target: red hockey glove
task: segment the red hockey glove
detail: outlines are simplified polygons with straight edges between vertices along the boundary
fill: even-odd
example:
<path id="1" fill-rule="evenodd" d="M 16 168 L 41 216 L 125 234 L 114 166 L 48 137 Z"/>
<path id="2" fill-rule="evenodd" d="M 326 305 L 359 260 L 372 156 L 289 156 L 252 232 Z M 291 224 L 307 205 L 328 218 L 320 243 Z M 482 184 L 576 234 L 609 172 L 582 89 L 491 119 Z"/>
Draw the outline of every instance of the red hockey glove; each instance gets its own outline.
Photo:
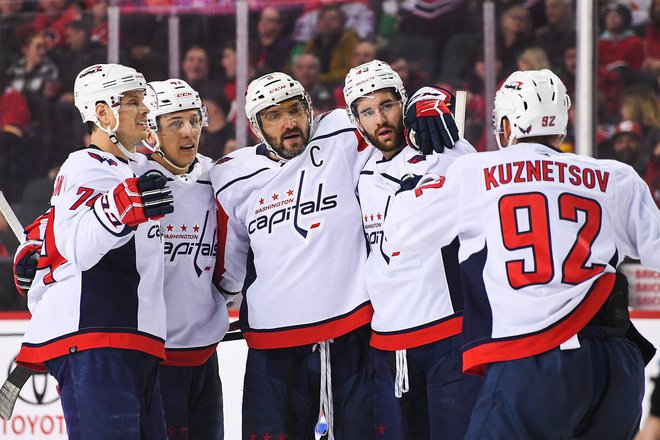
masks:
<path id="1" fill-rule="evenodd" d="M 138 178 L 128 178 L 114 189 L 113 195 L 119 216 L 119 220 L 124 224 L 130 227 L 133 227 L 145 222 L 149 219 L 158 219 L 169 213 L 173 212 L 173 199 L 170 188 L 166 184 L 168 179 L 159 173 L 153 172 L 142 175 Z"/>
<path id="2" fill-rule="evenodd" d="M 440 153 L 446 148 L 452 148 L 459 139 L 458 129 L 452 114 L 443 102 L 434 100 L 421 101 L 414 104 L 407 110 L 404 119 L 406 140 L 409 145 L 419 150 L 424 154 L 429 154 L 434 151 Z"/>
<path id="3" fill-rule="evenodd" d="M 449 106 L 455 106 L 455 99 L 451 93 L 441 87 L 423 87 L 412 96 L 406 108 L 404 119 L 404 132 L 408 145 L 419 150 L 424 154 L 430 154 L 434 151 L 440 153 L 446 148 L 452 148 L 459 139 L 459 132 Z"/>
<path id="4" fill-rule="evenodd" d="M 14 276 L 14 283 L 19 294 L 25 297 L 29 289 L 35 276 L 39 257 L 41 251 L 42 243 L 40 240 L 31 240 L 21 244 L 18 248 L 15 255 L 13 268 Z"/>

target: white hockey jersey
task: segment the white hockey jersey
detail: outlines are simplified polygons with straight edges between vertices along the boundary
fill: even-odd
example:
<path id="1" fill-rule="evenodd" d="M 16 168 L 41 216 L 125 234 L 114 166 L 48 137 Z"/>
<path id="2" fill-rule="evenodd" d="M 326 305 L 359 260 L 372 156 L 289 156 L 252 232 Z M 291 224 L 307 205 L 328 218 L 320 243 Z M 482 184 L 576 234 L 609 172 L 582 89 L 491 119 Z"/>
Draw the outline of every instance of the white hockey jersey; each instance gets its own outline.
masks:
<path id="1" fill-rule="evenodd" d="M 43 369 L 43 362 L 73 352 L 92 348 L 107 347 L 138 350 L 164 359 L 165 319 L 165 304 L 162 287 L 163 283 L 162 233 L 158 221 L 148 221 L 138 226 L 135 230 L 125 227 L 114 218 L 107 217 L 96 200 L 134 174 L 126 162 L 92 146 L 70 154 L 56 178 L 51 203 L 52 207 L 44 224 L 44 240 L 36 276 L 28 295 L 28 306 L 32 315 L 16 362 L 35 369 Z"/>
<path id="2" fill-rule="evenodd" d="M 199 154 L 188 173 L 175 175 L 154 160 L 138 160 L 130 164 L 137 176 L 154 169 L 166 176 L 174 198 L 174 212 L 160 219 L 164 242 L 164 291 L 167 314 L 166 365 L 175 366 L 195 366 L 204 364 L 215 351 L 218 343 L 228 330 L 229 324 L 225 299 L 212 284 L 217 248 L 217 211 L 209 174 L 214 161 Z"/>
<path id="3" fill-rule="evenodd" d="M 453 148 L 442 153 L 425 156 L 408 146 L 390 160 L 384 159 L 380 152 L 371 157 L 361 174 L 358 187 L 365 233 L 370 246 L 370 251 L 365 269 L 365 278 L 368 292 L 373 308 L 371 345 L 382 350 L 397 350 L 417 347 L 461 333 L 463 296 L 458 267 L 458 239 L 442 248 L 392 258 L 388 255 L 382 226 L 385 218 L 391 213 L 390 202 L 399 188 L 401 177 L 410 174 L 423 176 L 428 173 L 444 175 L 450 164 L 459 156 L 476 151 L 468 142 L 461 140 Z"/>
<path id="4" fill-rule="evenodd" d="M 466 294 L 463 335 L 467 342 L 463 358 L 465 371 L 480 373 L 488 363 L 522 358 L 545 352 L 557 347 L 583 329 L 608 298 L 614 283 L 616 267 L 625 256 L 639 259 L 650 268 L 660 270 L 660 214 L 646 185 L 631 167 L 615 161 L 599 160 L 560 152 L 539 144 L 517 144 L 500 151 L 468 155 L 457 159 L 445 175 L 431 183 L 399 195 L 393 204 L 393 215 L 389 215 L 384 229 L 391 246 L 403 255 L 409 252 L 431 251 L 447 244 L 450 238 L 458 233 L 460 241 L 459 259 Z"/>
<path id="5" fill-rule="evenodd" d="M 372 314 L 362 276 L 366 251 L 359 204 L 355 194 L 360 171 L 373 151 L 362 139 L 349 121 L 345 111 L 336 110 L 319 117 L 307 148 L 298 156 L 285 163 L 279 163 L 269 158 L 265 144 L 240 149 L 219 160 L 210 172 L 219 211 L 218 278 L 223 291 L 245 293 L 240 318 L 245 339 L 250 347 L 266 349 L 298 346 L 317 342 L 340 336 L 369 322 Z"/>

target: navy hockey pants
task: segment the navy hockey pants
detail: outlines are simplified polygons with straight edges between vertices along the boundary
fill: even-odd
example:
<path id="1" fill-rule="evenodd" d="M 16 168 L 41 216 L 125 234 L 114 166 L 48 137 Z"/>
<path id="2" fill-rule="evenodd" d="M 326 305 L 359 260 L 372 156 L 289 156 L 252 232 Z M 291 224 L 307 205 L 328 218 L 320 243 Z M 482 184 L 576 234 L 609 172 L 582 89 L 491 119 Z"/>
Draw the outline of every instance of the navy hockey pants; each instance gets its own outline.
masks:
<path id="1" fill-rule="evenodd" d="M 158 358 L 138 351 L 109 348 L 99 348 L 77 352 L 50 360 L 46 364 L 50 373 L 57 380 L 61 394 L 61 401 L 69 440 L 166 440 L 166 431 L 158 379 Z"/>
<path id="2" fill-rule="evenodd" d="M 220 440 L 224 439 L 222 384 L 219 376 L 217 351 L 202 365 L 189 367 L 169 366 L 161 365 L 159 373 L 162 397 L 168 436 L 169 440 Z"/>
<path id="3" fill-rule="evenodd" d="M 312 351 L 312 344 L 293 348 L 263 350 L 259 349 L 249 349 L 244 384 L 242 422 L 242 436 L 244 440 L 276 439 L 299 440 L 314 439 L 314 428 L 318 419 L 320 403 L 320 350 Z M 368 365 L 368 343 L 370 331 L 367 325 L 336 339 L 330 346 L 330 355 L 334 416 L 334 435 L 336 440 L 363 440 L 373 438 L 371 369 Z"/>
<path id="4" fill-rule="evenodd" d="M 640 351 L 633 343 L 622 337 L 606 337 L 606 329 L 600 327 L 587 327 L 580 335 L 581 348 L 571 350 L 561 350 L 557 348 L 542 354 L 517 360 L 494 363 L 488 367 L 483 387 L 474 409 L 465 440 L 509 439 L 562 440 L 568 439 L 613 440 L 633 439 L 638 429 L 641 416 L 641 403 L 644 391 L 644 365 Z"/>
<path id="5" fill-rule="evenodd" d="M 407 360 L 409 383 L 409 391 L 400 398 L 396 398 L 394 394 L 396 372 L 395 353 L 372 348 L 373 364 L 375 370 L 374 395 L 374 417 L 376 440 L 402 440 L 406 439 L 423 440 L 462 440 L 466 430 L 472 410 L 483 381 L 481 377 L 462 374 L 461 347 L 461 336 L 457 335 L 450 338 L 407 350 Z"/>

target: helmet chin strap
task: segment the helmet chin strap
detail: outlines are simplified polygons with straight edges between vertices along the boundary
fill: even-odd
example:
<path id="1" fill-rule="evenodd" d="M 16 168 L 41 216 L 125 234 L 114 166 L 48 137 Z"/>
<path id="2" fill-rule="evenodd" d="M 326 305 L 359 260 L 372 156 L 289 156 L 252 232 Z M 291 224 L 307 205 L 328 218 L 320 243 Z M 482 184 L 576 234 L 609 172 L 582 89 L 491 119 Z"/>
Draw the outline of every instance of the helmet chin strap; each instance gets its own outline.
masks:
<path id="1" fill-rule="evenodd" d="M 151 151 L 159 157 L 174 169 L 180 173 L 184 173 L 187 172 L 189 167 L 181 167 L 175 164 L 166 157 L 164 153 L 160 147 L 160 140 L 158 135 L 156 131 L 151 130 L 156 142 L 154 146 L 149 145 L 146 140 L 142 140 L 142 144 Z"/>
<path id="2" fill-rule="evenodd" d="M 111 108 L 115 118 L 116 123 L 114 127 L 103 128 L 102 124 L 97 119 L 96 124 L 101 130 L 107 134 L 111 141 L 128 159 L 135 160 L 137 153 L 129 151 L 121 142 L 118 138 L 116 134 L 119 126 L 119 117 L 118 112 L 115 108 Z"/>

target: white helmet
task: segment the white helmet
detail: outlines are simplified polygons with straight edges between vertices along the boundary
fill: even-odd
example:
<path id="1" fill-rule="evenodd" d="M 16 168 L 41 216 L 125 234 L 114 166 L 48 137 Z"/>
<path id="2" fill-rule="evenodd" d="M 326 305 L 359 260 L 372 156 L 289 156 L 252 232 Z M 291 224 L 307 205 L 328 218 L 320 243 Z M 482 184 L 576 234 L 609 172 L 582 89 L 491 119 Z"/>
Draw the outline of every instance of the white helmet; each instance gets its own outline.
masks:
<path id="1" fill-rule="evenodd" d="M 180 111 L 191 110 L 200 110 L 204 126 L 207 122 L 207 115 L 203 108 L 202 102 L 198 92 L 193 89 L 188 83 L 183 80 L 174 78 L 163 81 L 153 81 L 148 83 L 145 102 L 150 110 L 148 117 L 148 121 L 150 129 L 155 131 L 158 129 L 157 118 L 163 115 Z"/>
<path id="2" fill-rule="evenodd" d="M 358 99 L 378 90 L 392 87 L 401 99 L 404 109 L 408 98 L 401 79 L 397 72 L 392 69 L 387 63 L 378 60 L 374 60 L 352 68 L 351 68 L 346 77 L 343 92 L 346 104 L 346 108 L 351 122 L 356 123 L 356 119 L 352 109 L 353 103 Z"/>
<path id="3" fill-rule="evenodd" d="M 148 83 L 146 92 L 145 103 L 150 111 L 147 117 L 149 127 L 155 138 L 156 143 L 153 147 L 143 140 L 143 145 L 164 159 L 170 166 L 183 172 L 187 171 L 187 167 L 180 167 L 168 160 L 164 153 L 160 148 L 160 140 L 157 133 L 158 129 L 158 117 L 164 115 L 181 111 L 190 110 L 199 110 L 202 121 L 202 126 L 206 126 L 208 119 L 206 108 L 203 105 L 199 93 L 192 88 L 188 83 L 180 79 L 174 78 L 163 81 L 153 81 Z"/>
<path id="4" fill-rule="evenodd" d="M 288 75 L 280 72 L 276 72 L 262 76 L 252 81 L 248 86 L 246 93 L 245 113 L 252 126 L 271 152 L 276 155 L 278 159 L 283 159 L 274 151 L 265 138 L 258 116 L 259 112 L 269 107 L 280 103 L 286 100 L 299 96 L 307 108 L 310 127 L 310 132 L 312 131 L 313 117 L 313 108 L 311 99 L 301 84 Z"/>
<path id="5" fill-rule="evenodd" d="M 554 73 L 547 69 L 530 71 L 518 71 L 511 74 L 496 94 L 493 113 L 493 126 L 499 147 L 502 148 L 498 134 L 503 132 L 502 121 L 505 116 L 510 121 L 511 131 L 507 146 L 517 139 L 529 137 L 555 135 L 565 135 L 568 121 L 568 113 L 571 103 L 564 84 Z"/>
<path id="6" fill-rule="evenodd" d="M 117 64 L 97 64 L 85 68 L 77 75 L 74 85 L 74 103 L 80 112 L 83 122 L 93 122 L 102 130 L 108 134 L 113 143 L 117 145 L 129 158 L 133 153 L 128 152 L 115 136 L 119 125 L 118 107 L 123 93 L 135 90 L 145 90 L 146 82 L 143 75 L 132 68 Z M 116 123 L 115 127 L 104 129 L 97 118 L 95 109 L 98 102 L 104 102 L 109 106 L 115 117 Z"/>
<path id="7" fill-rule="evenodd" d="M 77 75 L 74 85 L 74 102 L 79 111 L 84 122 L 93 122 L 100 126 L 96 114 L 95 108 L 97 102 L 106 102 L 113 110 L 117 107 L 123 93 L 134 90 L 145 90 L 146 82 L 143 75 L 132 68 L 117 64 L 97 64 L 84 69 Z"/>

